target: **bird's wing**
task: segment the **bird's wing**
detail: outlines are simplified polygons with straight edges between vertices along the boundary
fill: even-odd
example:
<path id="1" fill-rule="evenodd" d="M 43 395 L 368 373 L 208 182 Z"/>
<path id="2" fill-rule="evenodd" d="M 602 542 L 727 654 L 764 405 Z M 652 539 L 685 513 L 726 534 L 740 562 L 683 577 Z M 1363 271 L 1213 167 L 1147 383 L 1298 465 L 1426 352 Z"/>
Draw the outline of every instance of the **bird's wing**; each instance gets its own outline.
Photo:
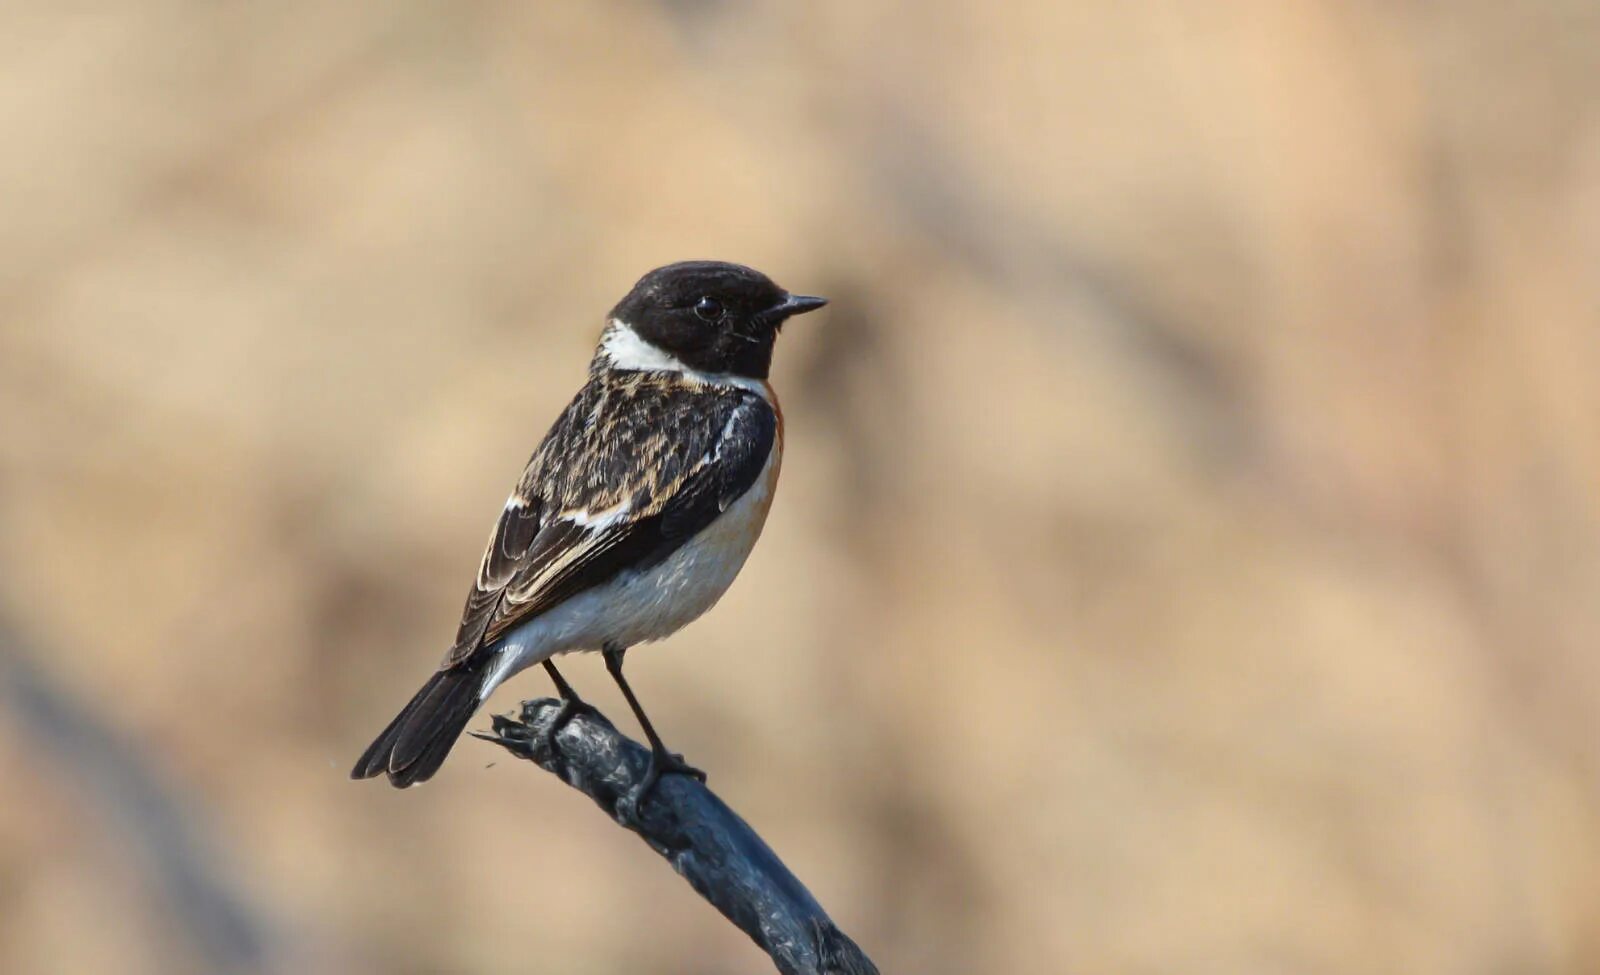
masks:
<path id="1" fill-rule="evenodd" d="M 778 422 L 770 404 L 747 390 L 702 387 L 690 396 L 683 385 L 643 378 L 621 384 L 592 381 L 559 419 L 535 455 L 497 523 L 466 604 L 455 644 L 445 658 L 444 668 L 466 664 L 516 626 L 627 569 L 643 569 L 657 564 L 715 519 L 754 483 L 773 448 Z"/>

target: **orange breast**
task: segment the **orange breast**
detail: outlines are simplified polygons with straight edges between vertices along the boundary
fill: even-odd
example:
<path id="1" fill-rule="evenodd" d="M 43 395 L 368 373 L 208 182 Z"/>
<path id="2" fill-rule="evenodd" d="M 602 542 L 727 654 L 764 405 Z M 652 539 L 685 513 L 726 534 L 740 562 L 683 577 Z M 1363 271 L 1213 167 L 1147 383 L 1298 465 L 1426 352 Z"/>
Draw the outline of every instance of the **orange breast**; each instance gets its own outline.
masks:
<path id="1" fill-rule="evenodd" d="M 784 415 L 780 404 L 775 392 L 771 386 L 770 382 L 763 381 L 763 387 L 767 401 L 773 409 L 776 419 L 776 438 L 775 449 L 781 457 L 784 440 Z"/>

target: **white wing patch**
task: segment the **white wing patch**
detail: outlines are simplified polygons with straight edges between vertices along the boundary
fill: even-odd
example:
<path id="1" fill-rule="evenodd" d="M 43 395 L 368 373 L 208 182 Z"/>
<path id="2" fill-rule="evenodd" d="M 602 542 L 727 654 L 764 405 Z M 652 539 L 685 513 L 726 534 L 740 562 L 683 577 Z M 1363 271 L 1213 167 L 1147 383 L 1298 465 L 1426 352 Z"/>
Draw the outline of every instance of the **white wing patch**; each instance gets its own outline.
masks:
<path id="1" fill-rule="evenodd" d="M 624 501 L 612 507 L 596 512 L 579 509 L 570 509 L 559 512 L 556 517 L 594 531 L 603 529 L 622 520 L 629 513 L 631 506 L 630 501 Z"/>
<path id="2" fill-rule="evenodd" d="M 720 460 L 724 446 L 733 435 L 734 431 L 748 411 L 749 407 L 745 404 L 739 406 L 734 409 L 720 434 L 709 449 L 702 456 L 700 465 L 704 466 L 713 464 Z"/>

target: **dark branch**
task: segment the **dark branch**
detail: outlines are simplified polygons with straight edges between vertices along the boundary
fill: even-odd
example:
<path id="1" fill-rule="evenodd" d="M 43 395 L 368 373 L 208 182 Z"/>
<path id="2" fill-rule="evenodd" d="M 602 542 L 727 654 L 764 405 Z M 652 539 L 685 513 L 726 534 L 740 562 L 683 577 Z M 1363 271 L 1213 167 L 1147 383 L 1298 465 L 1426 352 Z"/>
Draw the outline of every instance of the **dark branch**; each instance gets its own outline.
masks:
<path id="1" fill-rule="evenodd" d="M 783 975 L 876 975 L 877 969 L 856 944 L 836 927 L 809 892 L 747 824 L 704 785 L 685 775 L 666 774 L 641 805 L 636 821 L 618 814 L 618 801 L 642 780 L 648 763 L 648 748 L 622 735 L 598 712 L 577 712 L 552 740 L 547 732 L 559 713 L 560 703 L 550 698 L 523 703 L 521 720 L 495 715 L 494 733 L 477 735 L 534 762 L 593 799 L 614 821 L 638 834 L 707 900 L 765 950 Z"/>

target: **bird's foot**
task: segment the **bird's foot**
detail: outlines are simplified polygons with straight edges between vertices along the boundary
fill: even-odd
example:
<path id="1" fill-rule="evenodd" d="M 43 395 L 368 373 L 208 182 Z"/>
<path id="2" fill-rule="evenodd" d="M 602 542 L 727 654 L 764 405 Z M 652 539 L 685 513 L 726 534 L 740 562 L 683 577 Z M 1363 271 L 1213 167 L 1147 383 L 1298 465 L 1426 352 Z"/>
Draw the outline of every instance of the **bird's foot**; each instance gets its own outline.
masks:
<path id="1" fill-rule="evenodd" d="M 690 776 L 703 784 L 708 779 L 705 772 L 687 763 L 680 754 L 669 752 L 665 748 L 653 750 L 643 779 L 617 801 L 617 817 L 625 823 L 635 824 L 639 822 L 639 811 L 645 800 L 664 774 L 680 774 Z"/>

